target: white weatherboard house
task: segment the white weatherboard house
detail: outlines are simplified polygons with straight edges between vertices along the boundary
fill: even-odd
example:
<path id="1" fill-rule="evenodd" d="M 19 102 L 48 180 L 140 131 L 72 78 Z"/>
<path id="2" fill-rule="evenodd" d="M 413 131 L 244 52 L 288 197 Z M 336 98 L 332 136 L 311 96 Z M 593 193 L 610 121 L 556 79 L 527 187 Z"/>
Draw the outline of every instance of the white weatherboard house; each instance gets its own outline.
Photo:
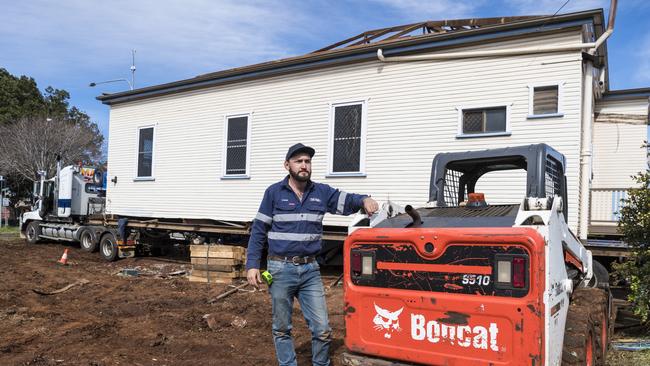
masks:
<path id="1" fill-rule="evenodd" d="M 604 33 L 606 23 L 601 9 L 555 16 L 477 19 L 429 22 L 371 31 L 302 56 L 202 75 L 195 78 L 97 97 L 110 108 L 107 211 L 117 215 L 153 218 L 211 219 L 232 222 L 251 222 L 266 187 L 284 177 L 283 160 L 288 147 L 298 141 L 314 147 L 317 152 L 313 160 L 313 179 L 347 191 L 372 194 L 376 199 L 420 206 L 428 200 L 432 158 L 438 153 L 545 143 L 565 154 L 567 162 L 569 225 L 583 239 L 612 232 L 620 192 L 633 184 L 629 176 L 646 168 L 645 151 L 640 147 L 647 136 L 649 89 L 609 91 L 606 42 L 595 50 L 581 44 L 592 43 Z M 524 197 L 525 174 L 497 173 L 476 190 L 485 192 L 488 202 L 518 201 Z M 396 61 L 395 56 L 444 55 L 456 53 L 454 57 L 414 61 Z M 345 227 L 350 218 L 326 216 L 325 225 Z M 457 56 L 481 51 L 484 56 Z M 502 52 L 523 49 L 527 52 Z"/>

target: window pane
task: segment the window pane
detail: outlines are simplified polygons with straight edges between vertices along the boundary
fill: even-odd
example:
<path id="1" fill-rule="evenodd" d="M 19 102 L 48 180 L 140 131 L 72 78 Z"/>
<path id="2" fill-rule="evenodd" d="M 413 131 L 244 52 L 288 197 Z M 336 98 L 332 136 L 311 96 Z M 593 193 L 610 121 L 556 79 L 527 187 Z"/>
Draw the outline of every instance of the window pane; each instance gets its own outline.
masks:
<path id="1" fill-rule="evenodd" d="M 152 127 L 150 128 L 144 128 L 139 130 L 139 141 L 138 162 L 137 177 L 148 177 L 152 176 L 152 164 L 153 144 L 153 140 L 154 128 Z"/>
<path id="2" fill-rule="evenodd" d="M 538 115 L 558 113 L 558 86 L 557 85 L 553 86 L 537 87 L 534 88 L 533 105 L 533 114 Z"/>
<path id="3" fill-rule="evenodd" d="M 469 134 L 470 133 L 479 133 L 483 132 L 483 112 L 480 110 L 472 110 L 468 111 L 463 111 L 463 133 Z"/>
<path id="4" fill-rule="evenodd" d="M 486 123 L 486 132 L 506 132 L 506 107 L 500 108 L 485 109 Z"/>
<path id="5" fill-rule="evenodd" d="M 234 145 L 245 144 L 247 137 L 247 130 L 248 118 L 246 117 L 228 118 L 228 139 L 229 147 L 231 143 Z"/>
<path id="6" fill-rule="evenodd" d="M 355 105 L 335 107 L 334 126 L 333 159 L 333 172 L 360 172 L 361 135 L 362 121 L 362 104 Z"/>
<path id="7" fill-rule="evenodd" d="M 139 154 L 138 165 L 138 177 L 148 177 L 152 176 L 152 155 L 153 154 L 144 152 Z"/>
<path id="8" fill-rule="evenodd" d="M 248 117 L 228 118 L 227 137 L 226 168 L 226 175 L 237 175 L 246 174 L 247 135 L 248 129 Z"/>

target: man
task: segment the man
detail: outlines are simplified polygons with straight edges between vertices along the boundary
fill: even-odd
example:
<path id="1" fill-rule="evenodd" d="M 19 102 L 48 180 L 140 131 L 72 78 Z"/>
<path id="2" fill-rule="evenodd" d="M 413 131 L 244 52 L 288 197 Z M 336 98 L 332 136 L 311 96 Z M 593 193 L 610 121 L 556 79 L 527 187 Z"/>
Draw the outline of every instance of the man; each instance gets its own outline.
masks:
<path id="1" fill-rule="evenodd" d="M 291 333 L 291 318 L 294 298 L 298 299 L 304 316 L 312 334 L 312 363 L 317 366 L 330 366 L 329 349 L 331 335 L 325 298 L 318 264 L 314 257 L 321 251 L 322 220 L 325 213 L 349 215 L 363 207 L 369 216 L 378 210 L 378 203 L 368 196 L 342 192 L 327 185 L 311 182 L 311 159 L 316 151 L 312 148 L 299 143 L 289 147 L 284 164 L 289 176 L 267 188 L 253 224 L 247 252 L 247 281 L 256 288 L 262 283 L 259 269 L 263 246 L 269 240 L 267 269 L 274 278 L 269 289 L 271 295 L 273 311 L 273 335 L 279 366 L 297 365 L 295 350 Z"/>

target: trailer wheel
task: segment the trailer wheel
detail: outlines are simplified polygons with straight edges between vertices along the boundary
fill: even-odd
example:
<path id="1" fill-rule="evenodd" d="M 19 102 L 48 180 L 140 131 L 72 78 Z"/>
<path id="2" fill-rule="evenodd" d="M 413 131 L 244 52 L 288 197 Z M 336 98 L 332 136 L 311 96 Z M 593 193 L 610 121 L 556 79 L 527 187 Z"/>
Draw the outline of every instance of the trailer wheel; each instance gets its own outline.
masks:
<path id="1" fill-rule="evenodd" d="M 83 231 L 80 235 L 79 240 L 81 249 L 87 252 L 93 252 L 97 251 L 98 247 L 98 245 L 91 230 L 89 229 Z"/>
<path id="2" fill-rule="evenodd" d="M 575 290 L 568 311 L 565 329 L 562 362 L 563 366 L 585 365 L 594 366 L 604 365 L 607 347 L 608 335 L 607 313 L 606 309 L 607 303 L 602 299 L 606 299 L 606 293 L 602 289 L 592 288 L 580 288 Z"/>
<path id="3" fill-rule="evenodd" d="M 25 233 L 27 241 L 30 244 L 35 244 L 39 242 L 40 241 L 40 237 L 39 237 L 41 233 L 40 221 L 31 221 L 28 225 Z"/>
<path id="4" fill-rule="evenodd" d="M 100 256 L 104 259 L 110 262 L 114 261 L 118 259 L 118 252 L 117 241 L 115 237 L 112 233 L 106 233 L 101 237 L 99 248 Z"/>

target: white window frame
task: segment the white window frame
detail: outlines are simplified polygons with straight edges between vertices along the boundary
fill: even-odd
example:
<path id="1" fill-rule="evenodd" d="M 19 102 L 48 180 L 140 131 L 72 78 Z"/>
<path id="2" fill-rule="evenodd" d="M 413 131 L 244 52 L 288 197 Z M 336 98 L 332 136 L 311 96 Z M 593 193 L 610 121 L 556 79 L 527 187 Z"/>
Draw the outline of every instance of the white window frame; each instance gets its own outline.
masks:
<path id="1" fill-rule="evenodd" d="M 328 159 L 328 172 L 325 177 L 366 177 L 365 168 L 366 145 L 367 125 L 367 106 L 369 98 L 363 98 L 363 99 L 340 101 L 329 103 L 330 110 L 329 117 L 328 146 L 329 146 Z M 351 106 L 349 105 L 361 105 L 361 141 L 359 161 L 359 171 L 349 172 L 333 172 L 334 140 L 335 111 L 337 107 Z"/>
<path id="2" fill-rule="evenodd" d="M 135 157 L 134 181 L 155 181 L 155 159 L 156 149 L 155 147 L 157 139 L 157 128 L 158 122 L 153 124 L 144 125 L 136 127 L 135 152 Z M 153 128 L 152 154 L 151 175 L 149 176 L 138 176 L 139 152 L 140 154 L 139 148 L 140 134 L 142 129 L 147 129 L 149 128 Z"/>
<path id="3" fill-rule="evenodd" d="M 530 119 L 561 117 L 565 116 L 564 115 L 563 108 L 563 90 L 564 82 L 548 82 L 544 83 L 534 83 L 528 85 L 529 91 L 529 103 L 528 114 L 527 118 Z M 549 87 L 551 86 L 557 86 L 558 90 L 558 99 L 557 103 L 558 109 L 556 113 L 540 114 L 534 114 L 534 89 L 541 87 Z"/>
<path id="4" fill-rule="evenodd" d="M 456 138 L 475 138 L 499 136 L 511 136 L 511 109 L 512 103 L 490 103 L 492 104 L 470 105 L 464 105 L 456 107 L 458 114 L 458 127 L 457 134 Z M 499 108 L 504 106 L 506 109 L 506 127 L 505 131 L 501 132 L 477 133 L 471 134 L 467 134 L 463 132 L 463 110 L 480 109 L 484 109 Z"/>
<path id="5" fill-rule="evenodd" d="M 222 166 L 221 179 L 250 179 L 250 166 L 251 144 L 251 131 L 253 112 L 245 112 L 243 113 L 228 114 L 224 116 L 223 129 L 222 156 Z M 247 119 L 246 156 L 246 170 L 244 174 L 227 174 L 226 170 L 227 168 L 227 150 L 228 128 L 229 119 L 239 118 L 246 117 Z"/>

